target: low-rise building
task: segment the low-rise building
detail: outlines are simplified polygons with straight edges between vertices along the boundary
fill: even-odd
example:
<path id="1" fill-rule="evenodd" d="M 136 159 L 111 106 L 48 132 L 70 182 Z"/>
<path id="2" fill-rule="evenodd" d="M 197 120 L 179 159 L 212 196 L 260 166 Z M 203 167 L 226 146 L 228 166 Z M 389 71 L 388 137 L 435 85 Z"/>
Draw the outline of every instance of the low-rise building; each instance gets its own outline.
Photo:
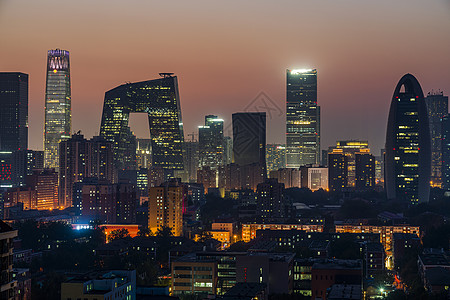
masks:
<path id="1" fill-rule="evenodd" d="M 61 300 L 83 299 L 86 300 L 135 300 L 136 298 L 136 271 L 134 270 L 129 271 L 125 270 L 114 270 L 110 271 L 92 272 L 69 279 L 61 284 Z"/>
<path id="2" fill-rule="evenodd" d="M 194 253 L 183 256 L 183 257 L 171 262 L 172 283 L 172 295 L 194 294 L 209 295 L 213 295 L 216 293 L 217 275 L 217 263 L 215 259 L 204 260 L 198 259 Z"/>

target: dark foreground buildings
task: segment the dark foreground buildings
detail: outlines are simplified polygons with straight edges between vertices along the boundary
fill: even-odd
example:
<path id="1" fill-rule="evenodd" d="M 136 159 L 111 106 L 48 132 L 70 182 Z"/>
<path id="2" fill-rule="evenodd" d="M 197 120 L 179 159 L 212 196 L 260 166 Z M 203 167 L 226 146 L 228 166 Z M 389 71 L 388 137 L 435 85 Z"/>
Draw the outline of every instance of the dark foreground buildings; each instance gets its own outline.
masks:
<path id="1" fill-rule="evenodd" d="M 416 78 L 410 74 L 406 74 L 400 80 L 395 89 L 391 104 L 389 115 L 386 138 L 385 175 L 385 185 L 388 199 L 395 199 L 416 204 L 420 202 L 428 202 L 430 189 L 431 157 L 431 147 L 429 125 L 426 105 L 421 87 Z"/>
<path id="2" fill-rule="evenodd" d="M 184 141 L 177 78 L 170 73 L 160 73 L 163 78 L 141 82 L 124 84 L 106 92 L 105 96 L 100 133 L 101 137 L 113 142 L 115 166 L 119 169 L 136 169 L 136 145 L 130 145 L 133 143 L 132 134 L 129 127 L 129 113 L 146 113 L 148 116 L 154 167 L 160 167 L 166 170 L 183 169 L 182 145 Z"/>

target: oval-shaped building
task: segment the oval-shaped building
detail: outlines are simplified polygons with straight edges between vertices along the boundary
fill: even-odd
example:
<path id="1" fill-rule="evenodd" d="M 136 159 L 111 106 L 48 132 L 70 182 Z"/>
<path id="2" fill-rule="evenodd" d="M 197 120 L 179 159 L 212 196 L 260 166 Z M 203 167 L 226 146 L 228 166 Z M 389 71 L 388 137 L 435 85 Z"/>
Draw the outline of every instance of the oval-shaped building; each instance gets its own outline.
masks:
<path id="1" fill-rule="evenodd" d="M 416 204 L 420 202 L 428 202 L 430 190 L 431 156 L 431 146 L 429 124 L 426 105 L 422 89 L 416 78 L 410 74 L 406 74 L 400 80 L 396 87 L 393 95 L 389 114 L 386 137 L 385 170 L 385 185 L 388 199 L 395 199 L 401 201 L 406 201 L 412 204 Z"/>

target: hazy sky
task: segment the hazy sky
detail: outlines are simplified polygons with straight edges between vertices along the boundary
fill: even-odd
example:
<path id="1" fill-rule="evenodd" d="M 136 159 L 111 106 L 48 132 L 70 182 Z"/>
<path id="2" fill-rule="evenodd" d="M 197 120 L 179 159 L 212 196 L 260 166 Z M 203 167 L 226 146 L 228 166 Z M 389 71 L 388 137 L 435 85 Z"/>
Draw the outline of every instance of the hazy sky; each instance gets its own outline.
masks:
<path id="1" fill-rule="evenodd" d="M 322 148 L 326 148 L 338 139 L 368 139 L 376 156 L 384 144 L 387 116 L 391 97 L 396 84 L 403 74 L 411 73 L 417 77 L 425 93 L 439 89 L 450 95 L 450 0 L 369 0 L 215 1 L 165 1 L 135 0 L 122 1 L 90 0 L 64 1 L 42 0 L 0 0 L 0 71 L 20 71 L 30 74 L 29 121 L 29 144 L 31 149 L 42 149 L 46 60 L 47 50 L 57 48 L 69 50 L 71 55 L 72 97 L 72 131 L 82 130 L 87 137 L 98 134 L 105 91 L 123 83 L 159 78 L 158 72 L 173 72 L 178 76 L 185 135 L 197 130 L 206 114 L 216 114 L 224 118 L 228 127 L 233 112 L 243 111 L 262 91 L 271 98 L 274 110 L 268 121 L 268 142 L 285 142 L 285 68 L 318 68 L 318 102 L 321 107 Z M 142 138 L 148 125 L 141 115 L 132 115 L 132 129 Z"/>

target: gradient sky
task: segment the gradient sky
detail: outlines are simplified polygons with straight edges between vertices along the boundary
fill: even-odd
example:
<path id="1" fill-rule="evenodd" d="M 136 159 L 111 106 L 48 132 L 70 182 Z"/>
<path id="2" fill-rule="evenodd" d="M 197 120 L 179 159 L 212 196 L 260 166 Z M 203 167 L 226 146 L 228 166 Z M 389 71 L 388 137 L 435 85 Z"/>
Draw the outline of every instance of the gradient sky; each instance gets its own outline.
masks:
<path id="1" fill-rule="evenodd" d="M 52 1 L 0 0 L 0 71 L 20 71 L 30 74 L 29 115 L 29 148 L 42 150 L 46 61 L 47 50 L 57 48 L 69 50 L 71 55 L 72 97 L 72 117 L 73 131 L 81 130 L 88 137 L 98 134 L 105 91 L 123 83 L 159 78 L 158 72 L 173 72 L 178 76 L 185 135 L 197 130 L 206 114 L 216 114 L 223 118 L 229 127 L 232 112 L 242 111 L 263 91 L 283 113 L 272 113 L 268 121 L 267 141 L 284 143 L 285 131 L 285 68 L 318 68 L 318 102 L 321 107 L 322 148 L 326 148 L 339 139 L 368 139 L 374 154 L 378 155 L 384 143 L 388 110 L 394 88 L 403 74 L 411 73 L 417 77 L 426 95 L 431 90 L 442 89 L 446 95 L 450 95 L 450 0 L 348 0 L 312 1 L 290 0 L 198 1 L 102 0 Z M 141 115 L 132 115 L 132 129 L 142 138 L 148 125 Z"/>

